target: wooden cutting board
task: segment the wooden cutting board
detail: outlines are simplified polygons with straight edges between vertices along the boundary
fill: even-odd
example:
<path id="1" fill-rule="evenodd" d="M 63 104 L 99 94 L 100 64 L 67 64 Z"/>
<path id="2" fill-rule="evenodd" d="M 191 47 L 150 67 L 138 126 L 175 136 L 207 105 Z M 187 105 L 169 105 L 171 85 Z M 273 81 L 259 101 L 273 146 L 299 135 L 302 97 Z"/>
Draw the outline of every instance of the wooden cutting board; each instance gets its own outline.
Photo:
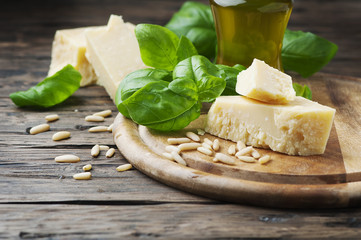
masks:
<path id="1" fill-rule="evenodd" d="M 270 150 L 259 149 L 259 153 L 271 155 L 272 160 L 264 166 L 258 163 L 246 163 L 239 161 L 235 166 L 212 162 L 213 157 L 194 151 L 183 152 L 182 155 L 187 163 L 187 167 L 181 165 L 162 157 L 169 137 L 184 137 L 186 131 L 193 131 L 204 126 L 204 115 L 195 121 L 182 131 L 166 133 L 150 130 L 143 126 L 139 126 L 130 120 L 125 118 L 120 114 L 115 118 L 113 134 L 115 143 L 123 155 L 136 168 L 147 175 L 170 186 L 192 193 L 210 198 L 238 203 L 284 208 L 327 208 L 357 206 L 361 204 L 361 79 L 327 74 L 318 74 L 306 80 L 299 78 L 293 80 L 309 86 L 313 92 L 313 100 L 325 105 L 336 108 L 336 113 L 334 123 L 325 153 L 323 155 L 303 157 L 286 155 L 274 152 Z M 236 143 L 219 138 L 221 147 L 220 152 L 226 153 L 229 146 Z M 205 134 L 201 139 L 207 138 L 214 140 L 215 136 Z"/>

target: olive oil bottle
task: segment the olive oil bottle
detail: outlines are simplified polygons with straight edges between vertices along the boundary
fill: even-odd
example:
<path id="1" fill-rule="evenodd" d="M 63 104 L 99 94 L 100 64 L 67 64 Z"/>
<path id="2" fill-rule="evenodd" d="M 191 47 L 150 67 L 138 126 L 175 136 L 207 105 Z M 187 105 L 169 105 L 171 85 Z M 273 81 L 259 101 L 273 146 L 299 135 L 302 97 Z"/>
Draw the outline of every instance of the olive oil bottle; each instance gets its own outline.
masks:
<path id="1" fill-rule="evenodd" d="M 232 66 L 236 64 L 241 64 L 247 67 L 251 64 L 254 58 L 262 60 L 271 66 L 282 70 L 281 55 L 282 44 L 284 33 L 290 17 L 293 5 L 293 0 L 210 0 L 210 3 L 215 21 L 218 43 L 217 63 Z"/>

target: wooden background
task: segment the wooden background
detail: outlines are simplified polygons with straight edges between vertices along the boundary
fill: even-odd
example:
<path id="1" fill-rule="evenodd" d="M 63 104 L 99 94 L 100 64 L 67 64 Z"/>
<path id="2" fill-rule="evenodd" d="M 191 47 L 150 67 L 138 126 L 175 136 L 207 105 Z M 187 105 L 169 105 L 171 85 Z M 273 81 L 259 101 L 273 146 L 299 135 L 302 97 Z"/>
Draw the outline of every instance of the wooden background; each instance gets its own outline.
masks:
<path id="1" fill-rule="evenodd" d="M 111 134 L 107 133 L 89 134 L 86 129 L 95 124 L 86 123 L 83 119 L 86 115 L 105 109 L 111 109 L 115 112 L 104 124 L 110 124 L 116 115 L 116 109 L 103 89 L 97 85 L 81 89 L 65 102 L 51 109 L 17 109 L 8 97 L 11 92 L 28 89 L 46 76 L 50 62 L 51 43 L 56 30 L 61 29 L 106 24 L 110 14 L 122 14 L 125 20 L 135 23 L 165 24 L 184 1 L 177 0 L 132 0 L 57 0 L 53 1 L 37 0 L 30 1 L 22 0 L 2 2 L 0 9 L 0 120 L 0 238 L 42 239 L 103 239 L 107 238 L 146 239 L 192 238 L 205 239 L 250 239 L 332 238 L 357 239 L 361 234 L 361 208 L 318 210 L 273 209 L 231 204 L 207 199 L 184 193 L 159 183 L 134 170 L 121 173 L 114 171 L 117 166 L 127 161 L 117 152 L 114 158 L 106 159 L 103 152 L 97 159 L 90 156 L 90 149 L 96 143 L 114 146 Z M 311 31 L 338 44 L 339 51 L 335 58 L 322 72 L 361 78 L 361 0 L 296 0 L 289 27 L 294 30 Z M 51 124 L 52 131 L 34 136 L 27 134 L 28 127 L 44 122 L 43 117 L 50 113 L 58 113 L 62 119 Z M 92 181 L 76 181 L 71 178 L 86 163 L 92 163 L 94 167 Z M 55 164 L 54 156 L 71 153 L 81 156 L 82 162 L 75 164 Z M 60 129 L 73 132 L 69 140 L 58 142 L 51 141 L 52 134 Z"/>

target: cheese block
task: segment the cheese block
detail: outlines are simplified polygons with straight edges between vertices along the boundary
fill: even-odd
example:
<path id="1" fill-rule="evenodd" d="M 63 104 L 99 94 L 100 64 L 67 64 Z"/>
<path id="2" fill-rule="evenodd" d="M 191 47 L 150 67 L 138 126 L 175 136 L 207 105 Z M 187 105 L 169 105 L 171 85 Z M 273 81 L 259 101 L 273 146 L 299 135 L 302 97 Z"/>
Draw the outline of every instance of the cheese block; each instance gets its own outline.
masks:
<path id="1" fill-rule="evenodd" d="M 207 117 L 206 131 L 211 134 L 215 135 L 222 138 L 234 141 L 242 141 L 248 145 L 264 148 L 269 148 L 275 151 L 292 155 L 315 155 L 324 153 L 331 129 L 335 112 L 335 109 L 325 106 L 319 104 L 301 97 L 295 97 L 295 99 L 287 104 L 281 105 L 276 105 L 268 104 L 242 96 L 224 96 L 216 99 L 209 111 Z"/>
<path id="2" fill-rule="evenodd" d="M 71 64 L 74 68 L 78 70 L 82 76 L 82 79 L 79 86 L 84 86 L 92 84 L 96 82 L 97 78 L 95 74 L 94 70 L 92 66 L 87 59 L 85 55 L 86 51 L 86 41 L 84 33 L 86 30 L 93 29 L 105 29 L 105 26 L 101 27 L 91 27 L 71 29 L 60 30 L 56 31 L 53 43 L 52 45 L 51 62 L 48 74 L 49 77 L 54 74 L 65 66 Z"/>
<path id="3" fill-rule="evenodd" d="M 128 74 L 136 70 L 146 67 L 142 61 L 140 54 L 139 46 L 134 31 L 135 27 L 133 24 L 124 22 L 121 16 L 111 15 L 106 28 L 94 29 L 87 30 L 85 33 L 87 44 L 87 51 L 86 55 L 93 67 L 98 78 L 98 84 L 104 86 L 109 95 L 114 102 L 117 88 L 122 79 Z"/>
<path id="4" fill-rule="evenodd" d="M 269 103 L 284 104 L 290 101 L 294 100 L 296 95 L 292 85 L 292 78 L 288 75 L 268 65 L 263 61 L 257 60 L 259 59 L 254 59 L 252 65 L 247 69 L 239 73 L 237 77 L 236 92 L 244 96 L 261 101 Z"/>

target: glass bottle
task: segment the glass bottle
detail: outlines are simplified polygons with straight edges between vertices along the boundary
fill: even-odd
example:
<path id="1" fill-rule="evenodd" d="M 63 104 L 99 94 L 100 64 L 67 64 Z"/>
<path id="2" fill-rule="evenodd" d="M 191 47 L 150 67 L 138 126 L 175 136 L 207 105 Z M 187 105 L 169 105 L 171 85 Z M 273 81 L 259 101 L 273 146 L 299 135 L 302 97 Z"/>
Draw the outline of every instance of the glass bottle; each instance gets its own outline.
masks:
<path id="1" fill-rule="evenodd" d="M 217 33 L 218 44 L 217 63 L 232 66 L 236 64 L 240 64 L 248 67 L 252 62 L 254 58 L 262 60 L 271 66 L 282 71 L 281 54 L 283 36 L 289 20 L 293 6 L 293 0 L 210 0 L 213 16 L 215 20 L 215 24 Z"/>

